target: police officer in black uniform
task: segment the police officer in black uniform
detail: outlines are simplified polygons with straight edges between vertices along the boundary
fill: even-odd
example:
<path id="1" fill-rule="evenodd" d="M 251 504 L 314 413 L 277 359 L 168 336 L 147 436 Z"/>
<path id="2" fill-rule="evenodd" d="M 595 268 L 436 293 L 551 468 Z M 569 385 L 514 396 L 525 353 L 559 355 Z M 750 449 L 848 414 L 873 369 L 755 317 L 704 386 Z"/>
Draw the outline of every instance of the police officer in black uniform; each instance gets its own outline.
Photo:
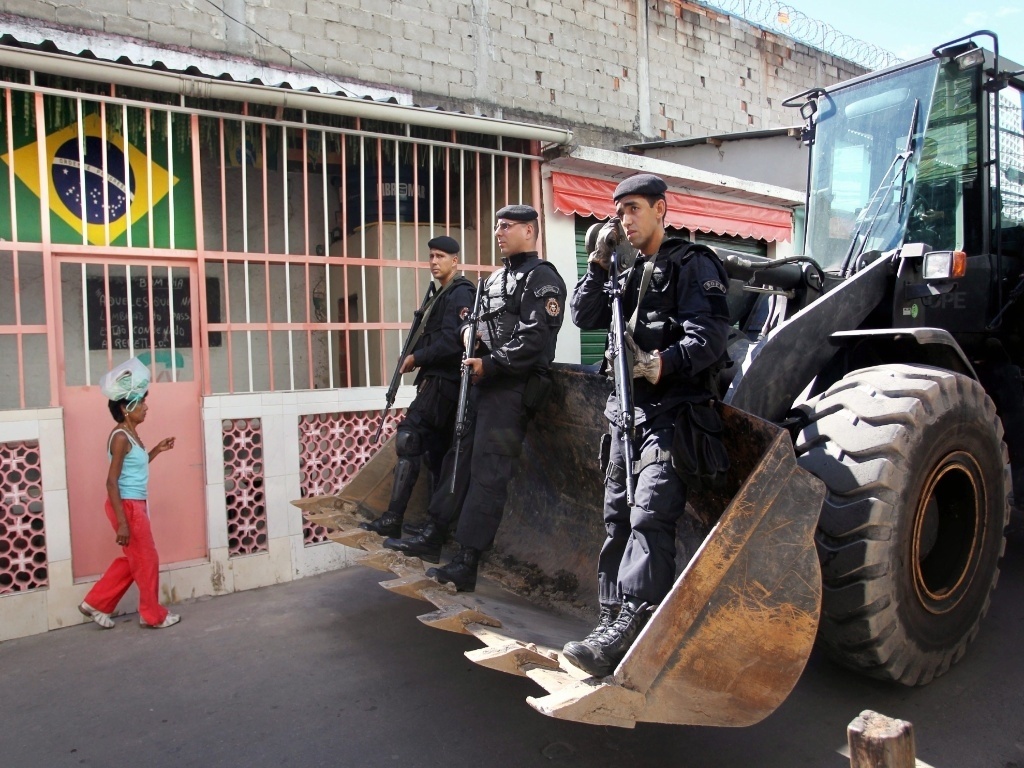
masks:
<path id="1" fill-rule="evenodd" d="M 509 205 L 496 212 L 495 236 L 505 265 L 486 280 L 482 299 L 481 328 L 473 356 L 464 361 L 474 374 L 469 405 L 475 421 L 460 445 L 455 494 L 448 494 L 455 448 L 446 457 L 442 480 L 429 505 L 430 520 L 419 535 L 406 540 L 387 539 L 384 546 L 437 563 L 449 524 L 460 515 L 455 537 L 461 548 L 449 564 L 426 572 L 442 583 L 453 583 L 459 591 L 474 591 L 480 553 L 491 546 L 503 515 L 508 487 L 520 454 L 529 417 L 540 408 L 550 383 L 549 371 L 564 313 L 567 289 L 556 269 L 537 255 L 538 212 L 528 205 Z M 469 324 L 463 328 L 464 342 L 468 344 Z"/>
<path id="2" fill-rule="evenodd" d="M 392 492 L 388 508 L 382 516 L 370 522 L 360 523 L 360 527 L 387 537 L 400 536 L 405 510 L 420 472 L 422 456 L 426 458 L 434 486 L 438 485 L 443 457 L 451 444 L 459 382 L 462 352 L 460 326 L 471 310 L 475 292 L 473 283 L 459 274 L 459 243 L 449 236 L 438 236 L 428 241 L 431 274 L 436 281 L 433 292 L 420 311 L 422 316 L 412 350 L 399 364 L 402 374 L 419 369 L 414 382 L 417 393 L 397 431 L 395 441 L 397 457 Z"/>
<path id="3" fill-rule="evenodd" d="M 640 253 L 633 267 L 623 274 L 623 317 L 636 319 L 628 344 L 634 356 L 633 393 L 636 418 L 634 448 L 636 483 L 633 507 L 627 503 L 621 433 L 616 424 L 618 402 L 613 391 L 604 413 L 612 424 L 609 457 L 606 471 L 604 515 L 607 536 L 598 558 L 600 623 L 584 640 L 567 643 L 562 652 L 570 662 L 596 677 L 611 675 L 655 608 L 670 591 L 675 577 L 676 526 L 685 509 L 687 487 L 672 465 L 671 453 L 676 417 L 685 404 L 711 400 L 711 372 L 725 359 L 729 317 L 726 299 L 728 280 L 724 267 L 712 250 L 665 233 L 666 183 L 657 176 L 642 173 L 619 183 L 612 196 L 627 239 Z M 618 230 L 611 222 L 602 229 L 597 241 L 605 245 L 591 254 L 587 273 L 577 282 L 571 302 L 573 321 L 583 330 L 608 329 L 612 320 L 609 292 L 608 242 Z M 693 525 L 688 515 L 683 524 Z"/>

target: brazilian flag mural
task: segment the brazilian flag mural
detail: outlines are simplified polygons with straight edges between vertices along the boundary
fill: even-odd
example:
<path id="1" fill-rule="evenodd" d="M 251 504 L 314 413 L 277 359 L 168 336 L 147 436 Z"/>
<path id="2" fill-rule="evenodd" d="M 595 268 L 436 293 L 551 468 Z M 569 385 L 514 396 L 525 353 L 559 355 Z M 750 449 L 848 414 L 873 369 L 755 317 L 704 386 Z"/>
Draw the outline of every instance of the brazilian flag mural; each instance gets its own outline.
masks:
<path id="1" fill-rule="evenodd" d="M 40 198 L 45 184 L 48 189 L 50 240 L 55 244 L 83 244 L 105 245 L 108 235 L 111 246 L 129 246 L 138 247 L 167 248 L 173 246 L 180 249 L 196 248 L 192 154 L 188 116 L 150 109 L 147 122 L 146 110 L 130 106 L 126 126 L 120 106 L 108 106 L 105 131 L 98 104 L 84 101 L 81 115 L 74 100 L 47 96 L 45 146 L 39 147 L 30 94 L 14 94 L 13 150 L 0 153 L 0 238 L 15 240 L 12 218 L 17 222 L 17 239 L 23 242 L 41 242 Z M 7 135 L 6 119 L 0 111 L 0 138 Z M 14 210 L 10 198 L 12 173 L 14 178 Z"/>

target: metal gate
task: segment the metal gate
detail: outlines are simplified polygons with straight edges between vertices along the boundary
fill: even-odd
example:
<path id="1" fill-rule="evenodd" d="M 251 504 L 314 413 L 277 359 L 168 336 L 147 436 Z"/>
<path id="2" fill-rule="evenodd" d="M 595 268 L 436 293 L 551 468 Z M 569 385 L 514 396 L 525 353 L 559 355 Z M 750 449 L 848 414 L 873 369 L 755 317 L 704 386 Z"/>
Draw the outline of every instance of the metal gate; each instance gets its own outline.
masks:
<path id="1" fill-rule="evenodd" d="M 201 559 L 207 556 L 206 511 L 200 407 L 201 370 L 199 294 L 195 261 L 147 259 L 144 264 L 89 257 L 57 257 L 58 352 L 60 363 L 60 387 L 64 413 L 73 569 L 76 580 L 101 573 L 119 552 L 103 509 L 108 462 L 105 445 L 114 423 L 97 383 L 107 370 L 135 355 L 149 367 L 151 375 L 147 419 L 138 431 L 149 449 L 166 436 L 176 437 L 175 449 L 159 456 L 150 474 L 149 501 L 153 531 L 163 563 Z"/>

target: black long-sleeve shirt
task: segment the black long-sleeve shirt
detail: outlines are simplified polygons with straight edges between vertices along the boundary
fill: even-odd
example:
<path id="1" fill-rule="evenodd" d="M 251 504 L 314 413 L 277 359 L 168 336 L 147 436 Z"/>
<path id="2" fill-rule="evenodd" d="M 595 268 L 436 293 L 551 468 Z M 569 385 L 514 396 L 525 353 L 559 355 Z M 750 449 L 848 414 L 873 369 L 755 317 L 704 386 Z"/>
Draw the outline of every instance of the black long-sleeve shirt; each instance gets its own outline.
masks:
<path id="1" fill-rule="evenodd" d="M 567 292 L 565 284 L 554 267 L 540 259 L 536 252 L 525 252 L 503 259 L 504 267 L 493 274 L 485 285 L 484 313 L 499 309 L 505 301 L 506 311 L 491 321 L 491 327 L 495 329 L 495 338 L 491 338 L 487 353 L 482 356 L 483 383 L 495 375 L 524 379 L 533 371 L 548 369 L 554 357 L 557 335 L 563 321 Z M 518 297 L 518 311 L 506 304 L 515 302 Z M 500 290 L 504 283 L 505 291 Z"/>
<path id="2" fill-rule="evenodd" d="M 426 377 L 436 376 L 450 380 L 459 380 L 461 358 L 463 349 L 459 330 L 462 323 L 472 310 L 475 293 L 474 285 L 466 277 L 458 276 L 444 293 L 437 297 L 424 326 L 424 330 L 413 351 L 415 364 L 419 369 L 415 381 L 417 385 Z"/>
<path id="3" fill-rule="evenodd" d="M 633 381 L 633 403 L 646 419 L 683 401 L 710 395 L 703 373 L 724 358 L 729 329 L 729 315 L 727 301 L 728 277 L 721 263 L 711 250 L 677 238 L 666 238 L 655 256 L 650 283 L 641 303 L 633 338 L 640 350 L 659 351 L 662 359 L 662 374 L 656 385 L 642 378 Z M 583 330 L 603 330 L 609 328 L 612 318 L 608 271 L 591 263 L 588 270 L 577 283 L 570 304 L 573 322 Z M 643 266 L 650 258 L 641 255 L 631 269 L 619 279 L 623 281 L 623 315 L 628 320 L 636 308 Z M 613 392 L 606 414 L 615 414 L 617 409 Z"/>

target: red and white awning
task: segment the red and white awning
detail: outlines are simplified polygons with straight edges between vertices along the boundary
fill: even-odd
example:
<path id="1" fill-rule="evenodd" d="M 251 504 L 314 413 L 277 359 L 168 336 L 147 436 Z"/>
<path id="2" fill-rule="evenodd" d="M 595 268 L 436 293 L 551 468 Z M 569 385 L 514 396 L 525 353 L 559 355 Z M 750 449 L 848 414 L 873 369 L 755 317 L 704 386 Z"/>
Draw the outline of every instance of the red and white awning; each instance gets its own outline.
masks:
<path id="1" fill-rule="evenodd" d="M 669 226 L 690 230 L 769 241 L 790 241 L 792 232 L 792 210 L 699 196 L 669 190 L 666 196 L 668 207 L 666 222 Z M 560 172 L 551 172 L 555 209 L 561 213 L 608 218 L 616 215 L 612 195 L 618 182 Z"/>

